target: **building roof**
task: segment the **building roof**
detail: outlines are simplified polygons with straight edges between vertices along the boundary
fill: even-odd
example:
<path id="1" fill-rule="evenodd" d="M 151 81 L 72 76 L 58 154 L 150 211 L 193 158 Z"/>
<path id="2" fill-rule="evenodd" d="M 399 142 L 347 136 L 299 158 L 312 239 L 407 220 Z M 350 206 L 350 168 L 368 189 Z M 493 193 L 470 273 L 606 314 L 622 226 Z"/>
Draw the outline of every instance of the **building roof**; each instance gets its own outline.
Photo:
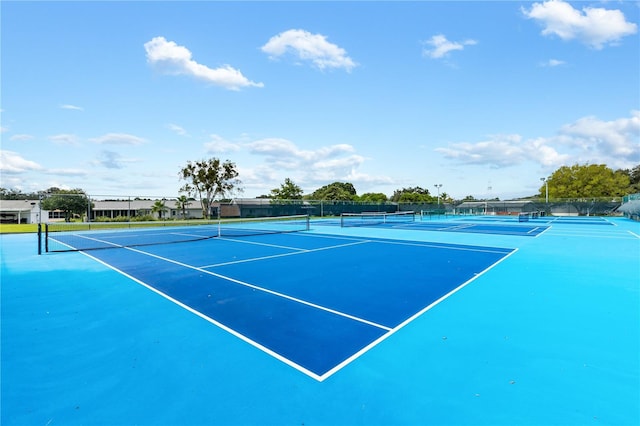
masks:
<path id="1" fill-rule="evenodd" d="M 0 210 L 5 211 L 30 211 L 35 208 L 39 208 L 38 200 L 0 200 Z"/>

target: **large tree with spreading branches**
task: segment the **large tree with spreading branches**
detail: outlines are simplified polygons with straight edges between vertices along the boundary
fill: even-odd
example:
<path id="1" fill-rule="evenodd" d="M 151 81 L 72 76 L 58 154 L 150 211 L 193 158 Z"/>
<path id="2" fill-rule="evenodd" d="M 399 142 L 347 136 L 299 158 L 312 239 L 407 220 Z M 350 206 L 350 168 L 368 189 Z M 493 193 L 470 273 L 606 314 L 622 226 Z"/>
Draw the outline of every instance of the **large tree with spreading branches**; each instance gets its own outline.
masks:
<path id="1" fill-rule="evenodd" d="M 189 161 L 185 167 L 180 170 L 179 175 L 180 179 L 186 182 L 179 190 L 191 196 L 199 198 L 202 206 L 203 217 L 210 218 L 210 207 L 216 198 L 224 198 L 239 189 L 240 181 L 237 177 L 239 174 L 234 163 L 228 160 L 222 161 L 217 158 L 212 158 L 193 162 Z"/>
<path id="2" fill-rule="evenodd" d="M 43 210 L 56 210 L 64 212 L 65 221 L 69 222 L 74 217 L 81 217 L 86 214 L 91 206 L 91 203 L 87 194 L 81 189 L 76 189 L 66 190 L 55 187 L 52 187 L 47 190 L 44 195 L 41 206 Z"/>

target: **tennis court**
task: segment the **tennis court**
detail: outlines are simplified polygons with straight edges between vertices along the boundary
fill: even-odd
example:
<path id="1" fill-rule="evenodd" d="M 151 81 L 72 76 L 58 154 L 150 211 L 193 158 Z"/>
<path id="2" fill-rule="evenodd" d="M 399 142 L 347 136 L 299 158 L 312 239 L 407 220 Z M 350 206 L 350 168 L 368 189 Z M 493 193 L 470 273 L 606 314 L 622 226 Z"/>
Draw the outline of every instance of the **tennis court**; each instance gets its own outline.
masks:
<path id="1" fill-rule="evenodd" d="M 529 237 L 535 237 L 547 230 L 549 221 L 544 219 L 523 223 L 518 223 L 518 218 L 490 217 L 477 216 L 469 217 L 449 217 L 449 219 L 442 219 L 432 220 L 431 216 L 422 217 L 413 212 L 401 212 L 397 213 L 377 213 L 343 214 L 339 223 L 341 227 L 384 227 L 396 229 L 407 229 L 427 231 L 437 231 L 471 233 L 524 236 Z M 328 224 L 337 224 L 337 221 L 332 221 Z"/>
<path id="2" fill-rule="evenodd" d="M 88 229 L 50 234 L 50 250 L 79 248 L 87 251 L 37 255 L 35 235 L 2 235 L 2 424 L 120 424 L 240 424 L 637 424 L 640 420 L 640 313 L 640 224 L 624 219 L 585 218 L 521 223 L 490 222 L 487 218 L 451 218 L 430 229 L 426 223 L 342 227 L 331 220 L 303 222 L 288 220 L 284 229 L 267 226 L 259 232 L 241 232 L 239 224 L 224 231 L 217 225 L 166 230 L 148 229 Z M 169 237 L 183 242 L 168 244 Z"/>

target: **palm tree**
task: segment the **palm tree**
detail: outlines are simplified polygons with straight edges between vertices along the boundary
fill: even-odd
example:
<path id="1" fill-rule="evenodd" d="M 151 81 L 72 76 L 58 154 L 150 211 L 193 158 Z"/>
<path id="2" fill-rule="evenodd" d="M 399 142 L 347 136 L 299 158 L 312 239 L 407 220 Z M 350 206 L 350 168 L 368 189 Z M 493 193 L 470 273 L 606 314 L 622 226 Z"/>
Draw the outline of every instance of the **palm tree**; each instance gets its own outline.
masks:
<path id="1" fill-rule="evenodd" d="M 167 211 L 168 210 L 166 206 L 165 205 L 165 200 L 158 200 L 153 204 L 151 209 L 152 213 L 158 213 L 159 219 L 162 219 L 163 213 Z"/>
<path id="2" fill-rule="evenodd" d="M 186 207 L 190 205 L 192 203 L 186 195 L 180 195 L 176 200 L 176 207 L 181 210 L 182 210 L 182 213 L 183 219 L 186 219 Z"/>

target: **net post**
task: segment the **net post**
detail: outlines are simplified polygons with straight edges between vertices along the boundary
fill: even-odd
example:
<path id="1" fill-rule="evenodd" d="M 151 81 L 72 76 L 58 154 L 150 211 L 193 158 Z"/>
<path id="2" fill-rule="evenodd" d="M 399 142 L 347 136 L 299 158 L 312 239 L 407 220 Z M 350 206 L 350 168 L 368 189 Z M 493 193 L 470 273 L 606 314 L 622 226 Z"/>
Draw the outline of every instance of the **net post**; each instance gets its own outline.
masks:
<path id="1" fill-rule="evenodd" d="M 306 216 L 306 231 L 309 231 L 310 229 L 310 216 L 308 213 Z"/>
<path id="2" fill-rule="evenodd" d="M 37 247 L 37 254 L 40 255 L 42 254 L 42 224 L 40 223 L 38 223 L 37 230 L 37 240 L 38 238 Z"/>
<path id="3" fill-rule="evenodd" d="M 48 242 L 49 240 L 48 236 L 49 232 L 49 225 L 47 222 L 45 225 L 45 252 L 49 252 Z"/>

